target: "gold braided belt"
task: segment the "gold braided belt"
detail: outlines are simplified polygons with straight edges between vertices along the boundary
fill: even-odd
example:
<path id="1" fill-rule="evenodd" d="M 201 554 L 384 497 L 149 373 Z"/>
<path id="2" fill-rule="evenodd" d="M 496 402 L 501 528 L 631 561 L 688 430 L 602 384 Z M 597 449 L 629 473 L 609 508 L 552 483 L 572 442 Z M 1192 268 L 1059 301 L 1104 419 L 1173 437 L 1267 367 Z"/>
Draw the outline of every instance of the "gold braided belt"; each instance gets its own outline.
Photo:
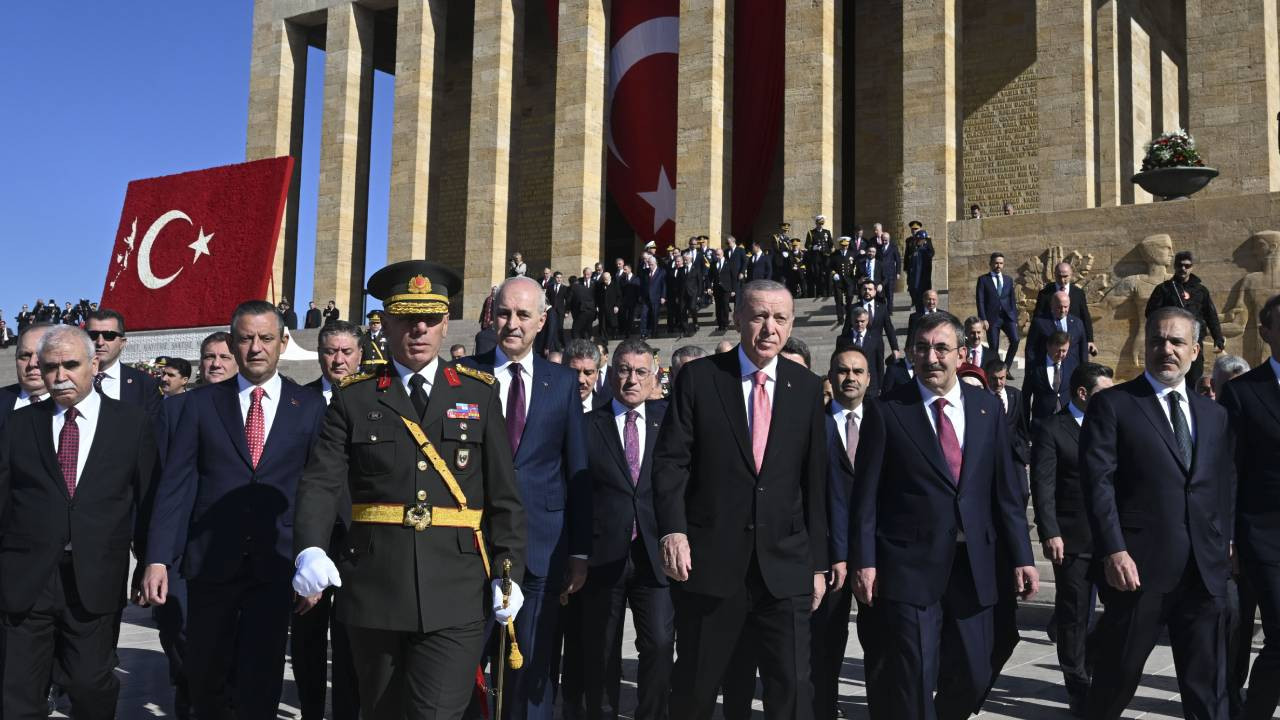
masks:
<path id="1" fill-rule="evenodd" d="M 423 503 L 411 504 L 376 503 L 357 503 L 352 505 L 352 522 L 375 524 L 400 525 L 422 531 L 430 527 L 442 527 L 463 528 L 478 532 L 480 527 L 482 511 L 478 509 L 435 507 Z"/>

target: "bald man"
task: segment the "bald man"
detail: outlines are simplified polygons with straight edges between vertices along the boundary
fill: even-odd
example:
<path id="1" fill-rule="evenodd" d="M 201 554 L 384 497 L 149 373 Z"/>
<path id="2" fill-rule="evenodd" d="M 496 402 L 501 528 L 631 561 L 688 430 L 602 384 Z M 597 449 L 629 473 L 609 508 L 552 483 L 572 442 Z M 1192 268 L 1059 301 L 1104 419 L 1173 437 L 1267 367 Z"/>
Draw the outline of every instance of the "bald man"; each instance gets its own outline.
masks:
<path id="1" fill-rule="evenodd" d="M 1068 349 L 1068 356 L 1074 360 L 1074 366 L 1078 366 L 1088 359 L 1089 340 L 1083 323 L 1077 315 L 1072 314 L 1072 300 L 1069 291 L 1060 291 L 1052 294 L 1049 301 L 1048 316 L 1037 316 L 1033 318 L 1028 333 L 1026 352 L 1026 367 L 1031 368 L 1041 364 L 1045 356 L 1047 338 L 1055 332 L 1060 331 L 1065 332 L 1071 340 Z"/>

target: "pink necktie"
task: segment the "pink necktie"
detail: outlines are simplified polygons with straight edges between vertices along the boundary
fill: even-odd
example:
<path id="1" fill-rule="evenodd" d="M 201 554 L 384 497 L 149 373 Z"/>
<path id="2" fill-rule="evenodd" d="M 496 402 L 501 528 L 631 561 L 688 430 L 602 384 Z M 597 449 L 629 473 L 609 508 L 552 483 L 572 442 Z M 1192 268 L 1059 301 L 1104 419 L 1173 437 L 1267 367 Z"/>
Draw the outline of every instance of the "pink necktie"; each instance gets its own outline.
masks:
<path id="1" fill-rule="evenodd" d="M 944 412 L 949 402 L 944 398 L 938 398 L 934 404 L 937 411 L 937 431 L 938 437 L 944 457 L 951 472 L 953 484 L 958 486 L 962 468 L 962 451 L 953 424 Z"/>
<path id="2" fill-rule="evenodd" d="M 262 398 L 266 391 L 260 387 L 255 387 L 251 392 L 251 404 L 247 414 L 246 423 L 246 438 L 252 466 L 256 469 L 260 459 L 265 441 L 265 422 L 262 404 Z"/>
<path id="3" fill-rule="evenodd" d="M 764 371 L 758 370 L 754 375 L 754 387 L 752 397 L 752 426 L 751 431 L 753 455 L 757 472 L 761 469 L 764 457 L 770 426 L 771 414 L 770 403 L 765 385 L 767 377 Z"/>

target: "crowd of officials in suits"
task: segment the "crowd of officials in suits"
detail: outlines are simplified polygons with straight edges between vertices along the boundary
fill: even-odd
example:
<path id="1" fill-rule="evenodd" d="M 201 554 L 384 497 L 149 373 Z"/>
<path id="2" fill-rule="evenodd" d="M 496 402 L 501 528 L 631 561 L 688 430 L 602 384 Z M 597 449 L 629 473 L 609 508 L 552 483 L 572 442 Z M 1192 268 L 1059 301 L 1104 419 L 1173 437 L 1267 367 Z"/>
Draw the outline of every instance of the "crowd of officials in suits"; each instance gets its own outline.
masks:
<path id="1" fill-rule="evenodd" d="M 1226 359 L 1200 384 L 1206 333 L 1222 348 L 1216 313 L 1185 252 L 1146 310 L 1144 375 L 1113 387 L 1110 369 L 1097 365 L 1088 308 L 1065 262 L 1040 293 L 1028 329 L 1023 391 L 1010 386 L 1019 338 L 1018 307 L 999 252 L 975 287 L 977 315 L 962 321 L 941 310 L 928 278 L 933 244 L 914 222 L 903 262 L 914 308 L 902 346 L 890 320 L 898 252 L 882 228 L 832 241 L 820 215 L 803 241 L 781 231 L 770 240 L 707 250 L 704 237 L 662 259 L 649 247 L 637 265 L 531 279 L 520 255 L 486 302 L 475 354 L 445 357 L 449 298 L 462 284 L 450 270 L 422 261 L 395 263 L 371 277 L 368 291 L 385 304 L 373 333 L 318 310 L 320 378 L 304 387 L 277 372 L 290 308 L 250 300 L 201 345 L 197 388 L 190 392 L 174 358 L 156 364 L 173 386 L 121 363 L 126 319 L 108 308 L 89 311 L 82 327 L 32 321 L 17 338 L 18 384 L 0 390 L 0 597 L 4 646 L 3 713 L 11 718 L 44 716 L 50 685 L 66 690 L 75 717 L 113 717 L 118 689 L 115 649 L 125 597 L 153 607 L 180 717 L 274 717 L 289 645 L 304 718 L 322 717 L 330 672 L 334 717 L 481 717 L 494 711 L 493 685 L 501 675 L 505 718 L 551 718 L 557 701 L 566 717 L 616 717 L 620 709 L 622 620 L 631 609 L 639 655 L 637 717 L 708 718 L 722 695 L 725 717 L 748 717 L 759 675 L 767 717 L 834 717 L 850 617 L 854 605 L 872 718 L 962 718 L 978 711 L 1017 641 L 1016 603 L 1039 589 L 1026 514 L 1028 502 L 1057 586 L 1054 632 L 1070 708 L 1085 718 L 1117 718 L 1136 692 L 1147 654 L 1167 627 L 1188 718 L 1270 717 L 1280 696 L 1280 365 L 1280 295 L 1262 309 L 1259 329 L 1273 356 L 1254 371 Z M 665 399 L 651 338 L 665 306 L 669 332 L 688 333 L 702 303 L 716 303 L 716 325 L 736 328 L 739 342 L 709 354 L 681 349 Z M 823 369 L 792 336 L 795 296 L 835 299 L 841 341 Z M 1268 641 L 1249 674 L 1247 664 L 1255 605 Z M 495 638 L 511 636 L 524 660 L 509 665 Z"/>

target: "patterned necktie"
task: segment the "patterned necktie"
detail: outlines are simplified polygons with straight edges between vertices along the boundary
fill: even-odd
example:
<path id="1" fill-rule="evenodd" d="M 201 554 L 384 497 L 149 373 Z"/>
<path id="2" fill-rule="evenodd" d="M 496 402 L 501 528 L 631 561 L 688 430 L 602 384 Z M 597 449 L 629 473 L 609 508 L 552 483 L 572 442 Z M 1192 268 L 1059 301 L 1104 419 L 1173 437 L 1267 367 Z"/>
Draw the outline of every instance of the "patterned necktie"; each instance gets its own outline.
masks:
<path id="1" fill-rule="evenodd" d="M 266 391 L 260 387 L 255 387 L 251 392 L 251 402 L 246 419 L 245 431 L 252 467 L 256 469 L 260 459 L 265 441 L 265 419 L 262 404 L 262 399 Z"/>
<path id="2" fill-rule="evenodd" d="M 624 449 L 633 487 L 637 484 L 639 479 L 641 464 L 637 418 L 639 414 L 637 410 L 629 410 L 626 414 L 624 430 Z"/>
<path id="3" fill-rule="evenodd" d="M 74 497 L 76 486 L 78 459 L 79 431 L 78 426 L 75 420 L 80 413 L 73 407 L 66 410 L 64 416 L 64 424 L 59 436 L 59 443 L 57 458 L 69 496 Z"/>
<path id="4" fill-rule="evenodd" d="M 938 398 L 934 404 L 936 409 L 938 437 L 944 457 L 951 472 L 953 484 L 958 485 L 961 474 L 963 458 L 962 452 L 955 429 L 951 421 L 944 412 L 949 403 L 945 398 Z"/>
<path id="5" fill-rule="evenodd" d="M 1055 412 L 1060 411 L 1061 409 L 1061 396 L 1060 392 L 1061 384 L 1061 364 L 1056 362 L 1055 362 L 1053 371 L 1054 375 L 1052 386 L 1052 388 L 1055 394 Z"/>
<path id="6" fill-rule="evenodd" d="M 423 418 L 428 402 L 428 395 L 425 387 L 426 383 L 425 378 L 415 373 L 410 379 L 409 383 L 411 387 L 410 397 L 419 419 Z"/>
<path id="7" fill-rule="evenodd" d="M 506 426 L 513 456 L 518 450 L 525 425 L 526 405 L 526 399 L 521 364 L 512 362 L 508 367 L 511 374 L 511 384 L 508 390 Z"/>
<path id="8" fill-rule="evenodd" d="M 94 375 L 93 386 L 95 391 L 105 396 L 105 393 L 103 387 L 103 381 L 106 376 L 106 372 L 99 372 Z"/>
<path id="9" fill-rule="evenodd" d="M 851 464 L 855 462 L 855 457 L 859 439 L 859 428 L 855 416 L 853 412 L 848 412 L 846 416 L 846 426 L 845 430 L 846 438 L 846 448 L 848 457 Z"/>
<path id="10" fill-rule="evenodd" d="M 753 456 L 757 472 L 761 469 L 765 453 L 770 426 L 771 414 L 770 403 L 765 384 L 768 377 L 763 370 L 758 370 L 754 375 L 754 387 L 752 395 L 752 420 L 751 435 Z"/>
<path id="11" fill-rule="evenodd" d="M 862 338 L 862 334 L 860 331 L 856 331 L 854 335 L 854 341 L 856 346 L 861 347 L 863 342 Z"/>
<path id="12" fill-rule="evenodd" d="M 1193 445 L 1190 432 L 1186 418 L 1180 408 L 1181 395 L 1176 392 L 1168 392 L 1167 397 L 1171 424 L 1175 441 L 1184 466 L 1190 468 L 1192 463 Z"/>

